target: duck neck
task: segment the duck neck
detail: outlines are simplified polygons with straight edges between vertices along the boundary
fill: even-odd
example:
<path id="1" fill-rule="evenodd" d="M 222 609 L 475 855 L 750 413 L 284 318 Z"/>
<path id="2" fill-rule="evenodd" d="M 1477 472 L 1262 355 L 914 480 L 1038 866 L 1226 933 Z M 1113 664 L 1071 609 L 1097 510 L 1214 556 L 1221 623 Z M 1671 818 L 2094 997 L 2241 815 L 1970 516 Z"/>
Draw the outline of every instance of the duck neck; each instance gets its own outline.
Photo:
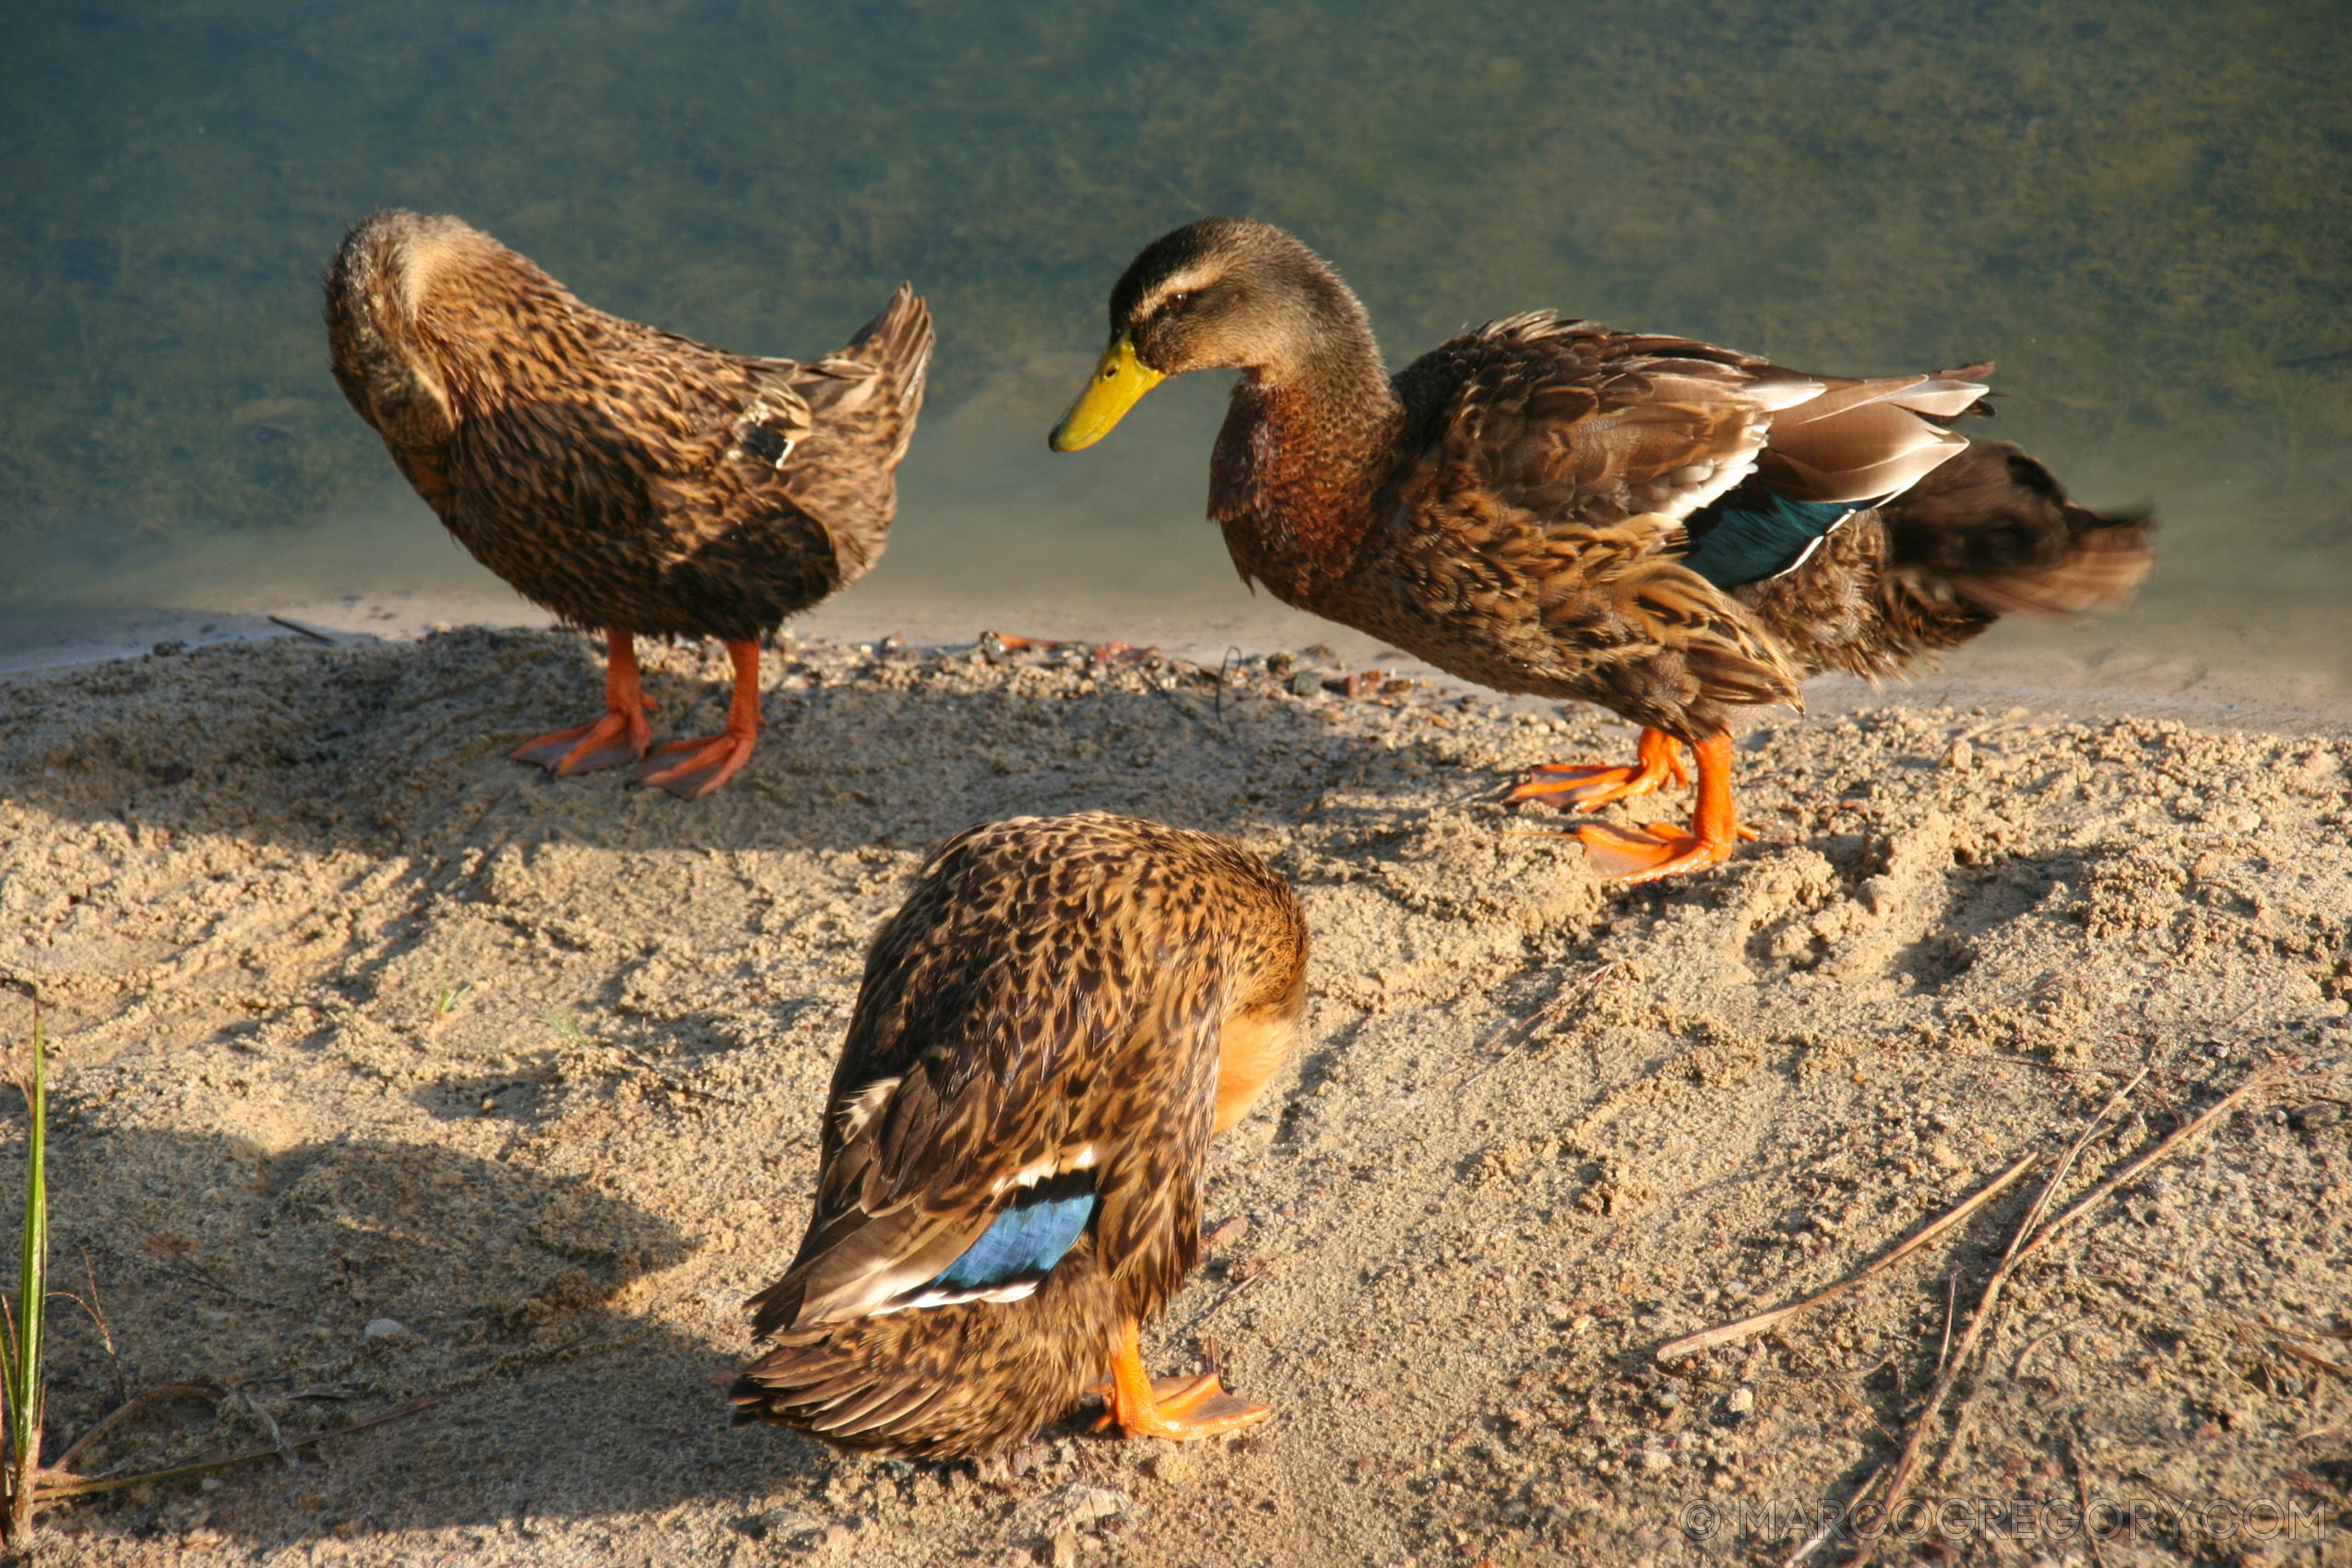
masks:
<path id="1" fill-rule="evenodd" d="M 1235 386 L 1213 464 L 1210 514 L 1220 524 L 1236 566 L 1287 601 L 1308 609 L 1350 573 L 1372 520 L 1374 498 L 1395 467 L 1404 415 L 1368 325 L 1359 316 L 1345 330 L 1327 335 L 1293 370 L 1251 369 Z"/>

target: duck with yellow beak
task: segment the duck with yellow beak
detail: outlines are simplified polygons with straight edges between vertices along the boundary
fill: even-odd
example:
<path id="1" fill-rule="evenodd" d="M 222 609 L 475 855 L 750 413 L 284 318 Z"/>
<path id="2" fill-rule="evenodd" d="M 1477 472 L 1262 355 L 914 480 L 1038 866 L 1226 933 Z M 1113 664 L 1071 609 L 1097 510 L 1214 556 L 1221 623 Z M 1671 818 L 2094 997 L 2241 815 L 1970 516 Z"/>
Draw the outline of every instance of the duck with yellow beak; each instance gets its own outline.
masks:
<path id="1" fill-rule="evenodd" d="M 2013 445 L 1964 437 L 1951 426 L 1980 405 L 1990 367 L 1869 379 L 1800 374 L 1734 350 L 1529 312 L 1458 335 L 1390 377 L 1361 303 L 1326 262 L 1284 231 L 1251 220 L 1205 219 L 1160 237 L 1135 257 L 1111 293 L 1111 340 L 1094 374 L 1051 435 L 1057 452 L 1094 445 L 1161 379 L 1201 369 L 1241 371 L 1212 457 L 1209 509 L 1240 571 L 1289 603 L 1366 632 L 1456 675 L 1502 691 L 1589 701 L 1644 726 L 1635 765 L 1546 766 L 1511 798 L 1549 797 L 1584 813 L 1688 778 L 1683 748 L 1696 756 L 1697 803 L 1688 826 L 1587 823 L 1574 831 L 1598 874 L 1645 882 L 1720 863 L 1743 836 L 1730 789 L 1729 710 L 1747 704 L 1798 703 L 1798 679 L 1834 669 L 1877 679 L 1967 639 L 2010 610 L 2061 614 L 2122 602 L 2153 564 L 2144 518 L 2106 517 L 2073 504 L 2043 466 Z"/>

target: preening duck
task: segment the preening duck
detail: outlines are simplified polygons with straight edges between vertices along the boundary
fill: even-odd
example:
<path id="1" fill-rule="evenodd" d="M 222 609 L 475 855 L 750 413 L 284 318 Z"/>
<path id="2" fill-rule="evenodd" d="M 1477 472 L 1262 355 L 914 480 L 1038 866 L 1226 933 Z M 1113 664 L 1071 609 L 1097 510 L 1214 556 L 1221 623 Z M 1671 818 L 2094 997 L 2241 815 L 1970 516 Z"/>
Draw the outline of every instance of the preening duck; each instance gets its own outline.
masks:
<path id="1" fill-rule="evenodd" d="M 528 741 L 512 754 L 565 775 L 644 759 L 651 735 L 635 658 L 636 635 L 722 639 L 730 652 L 735 688 L 723 733 L 664 744 L 636 778 L 690 799 L 718 788 L 750 758 L 759 721 L 758 640 L 858 578 L 880 557 L 895 510 L 895 471 L 915 430 L 934 338 L 926 308 L 905 284 L 842 350 L 812 362 L 739 356 L 588 307 L 529 259 L 454 218 L 387 210 L 351 229 L 326 275 L 332 370 L 351 405 L 381 436 L 399 469 L 474 558 L 534 602 L 608 640 L 606 713 L 595 722 Z"/>
<path id="2" fill-rule="evenodd" d="M 1238 1121 L 1291 1048 L 1302 1004 L 1307 929 L 1292 892 L 1261 860 L 1225 839 L 1103 813 L 1020 819 L 970 830 L 944 846 L 875 940 L 824 1115 L 814 1212 L 790 1271 L 753 1301 L 755 1333 L 777 1341 L 732 1386 L 735 1420 L 792 1425 L 840 1447 L 906 1457 L 979 1457 L 1021 1442 L 1072 1408 L 1107 1372 L 1110 1415 L 1125 1432 L 1182 1441 L 1229 1430 L 1270 1414 L 1227 1395 L 1217 1376 L 1155 1381 L 1145 1369 L 1137 1337 L 1197 1260 L 1205 1156 L 1210 1138 Z"/>
<path id="3" fill-rule="evenodd" d="M 1176 230 L 1143 249 L 1111 292 L 1109 348 L 1051 439 L 1062 452 L 1092 445 L 1162 378 L 1200 369 L 1241 370 L 1211 461 L 1210 507 L 1239 570 L 1289 603 L 1365 631 L 1461 677 L 1503 691 L 1589 701 L 1644 726 L 1633 766 L 1548 766 L 1513 798 L 1549 794 L 1583 812 L 1686 778 L 1682 746 L 1696 754 L 1697 801 L 1691 826 L 1583 825 L 1588 863 L 1601 874 L 1640 882 L 1717 864 L 1744 834 L 1732 803 L 1728 709 L 1797 699 L 1797 680 L 1829 669 L 1881 677 L 1964 641 L 2012 610 L 2061 614 L 2123 602 L 2153 564 L 2144 517 L 2102 516 L 2073 504 L 2043 466 L 2013 445 L 1963 437 L 1954 422 L 1983 408 L 1985 365 L 1941 373 L 1860 379 L 1799 373 L 1734 350 L 1532 312 L 1465 332 L 1389 376 L 1361 303 L 1326 262 L 1289 234 L 1260 221 L 1209 218 Z"/>

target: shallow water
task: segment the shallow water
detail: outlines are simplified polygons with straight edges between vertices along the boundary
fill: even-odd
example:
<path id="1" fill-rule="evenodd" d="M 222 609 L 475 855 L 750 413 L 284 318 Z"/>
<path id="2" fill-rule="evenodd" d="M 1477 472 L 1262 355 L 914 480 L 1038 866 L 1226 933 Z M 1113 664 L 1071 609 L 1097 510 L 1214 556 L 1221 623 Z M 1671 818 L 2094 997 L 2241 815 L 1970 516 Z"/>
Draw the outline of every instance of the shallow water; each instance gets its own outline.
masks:
<path id="1" fill-rule="evenodd" d="M 2000 434 L 2025 443 L 2092 505 L 2156 505 L 2163 564 L 2133 610 L 2082 628 L 2002 627 L 1954 664 L 1988 679 L 2338 706 L 2352 687 L 2352 53 L 2336 6 L 2009 4 L 1201 5 L 463 5 L 277 6 L 215 2 L 22 9 L 0 77 L 0 664 L 269 628 L 265 614 L 400 629 L 439 619 L 543 619 L 467 561 L 398 481 L 326 373 L 315 276 L 349 220 L 382 204 L 455 211 L 528 252 L 593 303 L 744 351 L 810 354 L 834 345 L 907 276 L 930 296 L 944 330 L 935 387 L 888 559 L 814 625 L 966 636 L 980 627 L 1209 642 L 1305 641 L 1314 624 L 1244 592 L 1200 513 L 1220 389 L 1206 376 L 1163 388 L 1094 451 L 1055 457 L 1042 435 L 1099 345 L 1108 284 L 1144 240 L 1203 211 L 1245 211 L 1294 227 L 1359 286 L 1397 363 L 1466 322 L 1534 304 L 1740 345 L 1810 369 L 1871 371 L 1999 360 Z"/>

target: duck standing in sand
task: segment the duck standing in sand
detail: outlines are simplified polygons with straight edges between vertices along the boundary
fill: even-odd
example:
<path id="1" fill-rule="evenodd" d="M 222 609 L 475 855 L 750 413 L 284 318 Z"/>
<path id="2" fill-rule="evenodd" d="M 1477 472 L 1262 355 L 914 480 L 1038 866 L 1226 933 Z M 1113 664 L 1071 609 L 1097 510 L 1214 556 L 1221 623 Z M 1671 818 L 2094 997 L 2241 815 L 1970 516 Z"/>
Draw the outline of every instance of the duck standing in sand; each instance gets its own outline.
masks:
<path id="1" fill-rule="evenodd" d="M 1209 508 L 1241 572 L 1289 603 L 1369 633 L 1455 674 L 1503 691 L 1589 701 L 1644 726 L 1633 766 L 1550 766 L 1512 798 L 1552 794 L 1582 812 L 1687 778 L 1681 747 L 1696 754 L 1697 802 L 1691 826 L 1586 825 L 1576 831 L 1597 873 L 1647 881 L 1718 864 L 1743 835 L 1732 802 L 1729 707 L 1797 700 L 1798 679 L 1833 669 L 1876 678 L 1966 640 L 2011 610 L 2061 614 L 2123 602 L 2153 564 L 2144 518 L 2106 517 L 2073 505 L 2043 466 L 2011 445 L 1966 439 L 1949 427 L 1979 406 L 1990 368 L 1870 379 L 1799 374 L 1740 351 L 1530 312 L 1461 334 L 1389 376 L 1360 302 L 1324 260 L 1287 232 L 1251 220 L 1206 219 L 1169 232 L 1136 256 L 1110 296 L 1111 340 L 1093 377 L 1051 434 L 1056 451 L 1092 445 L 1162 378 L 1203 368 L 1242 371 L 1212 458 Z"/>
<path id="2" fill-rule="evenodd" d="M 790 1271 L 753 1301 L 756 1332 L 778 1342 L 734 1384 L 735 1421 L 790 1424 L 840 1447 L 913 1458 L 981 1457 L 1029 1438 L 1109 1373 L 1110 1419 L 1129 1434 L 1182 1441 L 1229 1430 L 1270 1414 L 1227 1396 L 1217 1376 L 1154 1381 L 1140 1358 L 1138 1329 L 1165 1305 L 1196 1259 L 1207 1142 L 1241 1118 L 1293 1044 L 1302 1004 L 1307 927 L 1288 885 L 1254 856 L 1225 839 L 1108 814 L 1014 820 L 967 831 L 935 854 L 906 903 L 877 934 L 825 1111 L 814 1211 Z"/>
<path id="3" fill-rule="evenodd" d="M 397 466 L 469 552 L 533 602 L 608 639 L 606 712 L 598 721 L 529 741 L 511 754 L 565 775 L 645 759 L 651 739 L 634 650 L 636 635 L 722 639 L 734 670 L 733 697 L 723 733 L 664 744 L 636 778 L 692 800 L 722 785 L 751 755 L 759 722 L 758 639 L 862 576 L 882 554 L 896 503 L 894 474 L 915 429 L 934 337 L 925 305 L 905 284 L 840 352 L 812 362 L 739 356 L 592 309 L 525 257 L 454 218 L 388 210 L 351 229 L 326 275 L 327 317 L 335 376 L 356 410 L 383 438 Z"/>

